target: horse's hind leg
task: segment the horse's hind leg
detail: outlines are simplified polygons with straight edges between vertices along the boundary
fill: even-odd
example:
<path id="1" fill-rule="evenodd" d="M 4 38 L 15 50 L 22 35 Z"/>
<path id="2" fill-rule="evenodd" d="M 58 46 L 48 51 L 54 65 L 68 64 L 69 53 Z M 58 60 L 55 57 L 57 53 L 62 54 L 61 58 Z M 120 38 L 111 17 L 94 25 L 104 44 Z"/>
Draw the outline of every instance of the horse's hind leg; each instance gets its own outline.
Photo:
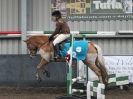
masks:
<path id="1" fill-rule="evenodd" d="M 85 65 L 86 64 L 92 71 L 96 72 L 95 73 L 98 77 L 100 82 L 103 83 L 102 75 L 101 70 L 97 67 L 95 63 L 97 55 L 97 54 L 94 53 L 94 55 L 92 54 L 87 55 L 90 56 L 85 60 L 83 61 Z M 92 55 L 92 56 L 91 57 L 91 55 Z"/>
<path id="2" fill-rule="evenodd" d="M 106 85 L 108 82 L 108 74 L 106 69 L 105 66 L 104 61 L 102 64 L 99 60 L 97 56 L 96 62 L 96 66 L 100 69 L 102 74 L 103 81 Z M 102 55 L 102 57 L 103 57 L 103 56 Z"/>
<path id="3" fill-rule="evenodd" d="M 45 59 L 42 58 L 40 62 L 37 66 L 37 71 L 36 76 L 38 81 L 41 81 L 41 75 L 45 72 L 48 76 L 48 71 L 44 70 L 44 66 L 48 63 Z"/>
<path id="4" fill-rule="evenodd" d="M 95 72 L 95 73 L 98 77 L 100 82 L 103 83 L 102 75 L 100 70 L 95 64 L 91 64 L 87 61 L 85 60 L 84 62 L 91 70 Z"/>

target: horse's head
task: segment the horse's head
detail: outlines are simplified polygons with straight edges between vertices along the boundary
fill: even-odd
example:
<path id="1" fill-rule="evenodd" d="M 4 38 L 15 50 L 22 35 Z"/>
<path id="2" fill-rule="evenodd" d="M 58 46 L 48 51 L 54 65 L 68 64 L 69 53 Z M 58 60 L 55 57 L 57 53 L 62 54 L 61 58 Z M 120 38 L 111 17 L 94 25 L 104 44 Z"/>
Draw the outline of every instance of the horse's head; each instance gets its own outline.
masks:
<path id="1" fill-rule="evenodd" d="M 32 36 L 30 37 L 25 41 L 27 45 L 28 51 L 29 49 L 30 57 L 34 58 L 32 57 L 36 56 L 37 52 L 44 43 L 45 45 L 45 42 L 48 42 L 48 36 L 41 36 L 37 35 L 39 36 Z"/>
<path id="2" fill-rule="evenodd" d="M 26 42 L 28 50 L 29 50 L 30 57 L 33 58 L 36 56 L 38 48 L 35 44 L 32 44 L 28 39 L 24 42 Z"/>

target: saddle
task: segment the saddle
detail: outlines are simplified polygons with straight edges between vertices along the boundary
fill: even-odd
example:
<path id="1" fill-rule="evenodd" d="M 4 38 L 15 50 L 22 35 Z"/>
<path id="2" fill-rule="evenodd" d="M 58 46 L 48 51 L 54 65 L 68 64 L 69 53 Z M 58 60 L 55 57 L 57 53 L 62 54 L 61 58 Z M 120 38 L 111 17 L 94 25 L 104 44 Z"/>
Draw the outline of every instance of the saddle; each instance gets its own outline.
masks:
<path id="1" fill-rule="evenodd" d="M 70 41 L 70 39 L 66 39 L 68 40 L 64 40 L 63 42 L 59 43 L 59 44 L 58 47 L 59 45 L 59 50 L 62 50 L 64 47 L 65 43 L 69 43 Z"/>
<path id="2" fill-rule="evenodd" d="M 73 50 L 72 55 L 73 53 L 73 58 L 77 59 L 78 60 L 84 60 L 86 58 L 86 54 L 87 54 L 89 47 L 88 49 L 88 44 L 89 42 L 85 40 L 75 40 L 73 43 Z M 62 57 L 66 57 L 66 55 L 70 54 L 69 51 L 70 53 L 69 49 L 70 51 L 70 44 L 71 46 L 70 41 L 66 42 L 62 43 L 63 44 L 59 46 L 61 47 L 59 51 L 59 55 Z"/>
<path id="3" fill-rule="evenodd" d="M 56 45 L 55 45 L 54 49 L 55 53 L 54 51 L 54 57 L 57 58 L 62 56 L 61 54 L 60 56 L 60 51 L 63 50 L 65 44 L 70 42 L 70 39 L 66 39 L 68 40 L 65 40 L 60 43 Z"/>

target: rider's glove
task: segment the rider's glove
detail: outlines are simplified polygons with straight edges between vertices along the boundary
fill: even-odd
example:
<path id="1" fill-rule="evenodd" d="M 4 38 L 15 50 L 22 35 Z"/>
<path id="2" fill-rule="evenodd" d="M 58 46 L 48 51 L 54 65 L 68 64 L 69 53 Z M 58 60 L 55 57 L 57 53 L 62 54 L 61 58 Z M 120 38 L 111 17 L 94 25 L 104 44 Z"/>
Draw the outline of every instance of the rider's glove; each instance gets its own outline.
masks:
<path id="1" fill-rule="evenodd" d="M 49 42 L 53 40 L 53 37 L 51 35 L 49 38 Z"/>

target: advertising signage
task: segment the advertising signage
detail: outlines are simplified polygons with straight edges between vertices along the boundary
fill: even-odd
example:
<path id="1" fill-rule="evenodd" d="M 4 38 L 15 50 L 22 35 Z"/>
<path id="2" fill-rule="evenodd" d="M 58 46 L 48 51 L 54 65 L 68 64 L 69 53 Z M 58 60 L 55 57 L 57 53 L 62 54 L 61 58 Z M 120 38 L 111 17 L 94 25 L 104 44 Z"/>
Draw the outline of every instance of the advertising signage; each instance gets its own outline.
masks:
<path id="1" fill-rule="evenodd" d="M 78 21 L 79 20 L 133 20 L 133 1 L 131 0 L 51 0 L 51 7 L 52 11 L 55 10 L 60 10 L 62 13 L 64 18 L 66 18 L 68 20 Z"/>

